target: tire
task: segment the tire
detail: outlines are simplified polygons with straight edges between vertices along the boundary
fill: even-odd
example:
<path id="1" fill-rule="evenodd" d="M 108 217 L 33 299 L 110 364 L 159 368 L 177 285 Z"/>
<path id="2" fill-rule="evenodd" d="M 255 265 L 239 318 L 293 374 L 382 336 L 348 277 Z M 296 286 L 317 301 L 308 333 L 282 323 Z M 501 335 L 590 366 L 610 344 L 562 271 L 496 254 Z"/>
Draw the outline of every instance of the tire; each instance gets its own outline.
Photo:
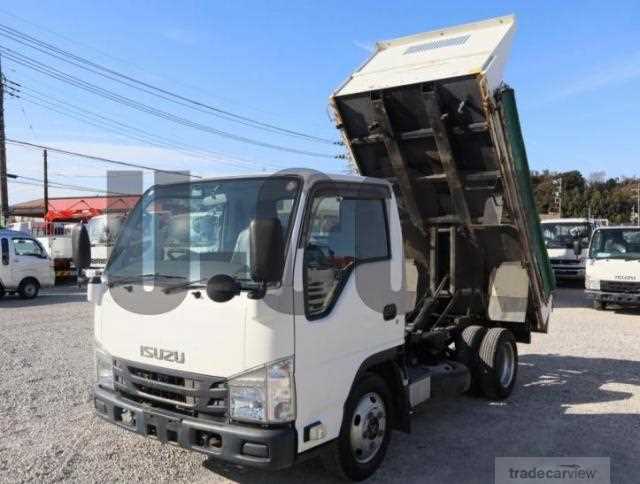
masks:
<path id="1" fill-rule="evenodd" d="M 485 397 L 492 399 L 504 399 L 511 394 L 516 382 L 518 365 L 518 355 L 516 341 L 512 332 L 503 328 L 489 328 L 483 339 L 479 350 L 480 361 L 480 386 Z"/>
<path id="2" fill-rule="evenodd" d="M 325 466 L 331 471 L 341 477 L 354 481 L 361 481 L 371 476 L 381 464 L 385 456 L 391 438 L 391 420 L 393 416 L 392 399 L 385 381 L 376 374 L 366 374 L 353 388 L 347 400 L 339 437 L 330 452 L 324 456 Z M 361 445 L 366 443 L 368 448 Z"/>
<path id="3" fill-rule="evenodd" d="M 468 367 L 471 374 L 471 385 L 469 391 L 472 395 L 477 395 L 481 393 L 480 380 L 480 363 L 479 350 L 484 336 L 486 332 L 486 328 L 482 326 L 474 325 L 465 328 L 459 336 L 456 342 L 456 360 Z"/>
<path id="4" fill-rule="evenodd" d="M 22 281 L 19 286 L 18 291 L 19 294 L 22 299 L 34 299 L 38 295 L 40 287 L 38 283 L 35 279 L 29 278 Z"/>
<path id="5" fill-rule="evenodd" d="M 602 310 L 606 309 L 606 303 L 602 302 L 604 301 L 594 299 L 593 302 L 593 308 L 596 310 Z"/>
<path id="6" fill-rule="evenodd" d="M 6 290 L 5 292 L 4 285 L 3 287 L 0 283 L 0 299 L 4 298 L 4 297 L 6 293 Z"/>

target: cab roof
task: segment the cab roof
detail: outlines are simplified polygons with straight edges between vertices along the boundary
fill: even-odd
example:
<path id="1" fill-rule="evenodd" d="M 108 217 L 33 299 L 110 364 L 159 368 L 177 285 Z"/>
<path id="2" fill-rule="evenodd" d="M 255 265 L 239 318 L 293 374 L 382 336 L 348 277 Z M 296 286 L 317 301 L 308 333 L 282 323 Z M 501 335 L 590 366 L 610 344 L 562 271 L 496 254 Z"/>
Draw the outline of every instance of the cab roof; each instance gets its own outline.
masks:
<path id="1" fill-rule="evenodd" d="M 542 224 L 549 223 L 558 224 L 565 223 L 569 224 L 574 223 L 572 224 L 581 223 L 588 223 L 592 220 L 585 218 L 559 218 L 555 219 L 546 219 L 541 221 Z"/>
<path id="2" fill-rule="evenodd" d="M 10 237 L 17 236 L 21 237 L 28 236 L 29 236 L 26 232 L 0 228 L 0 236 Z"/>
<path id="3" fill-rule="evenodd" d="M 207 182 L 227 180 L 256 179 L 287 176 L 294 176 L 302 178 L 305 185 L 325 180 L 341 182 L 364 183 L 377 184 L 391 187 L 391 184 L 386 180 L 381 178 L 352 175 L 330 173 L 326 173 L 316 170 L 304 168 L 294 168 L 266 174 L 265 173 L 223 176 L 194 180 L 189 180 L 179 181 L 162 184 L 162 186 L 179 185 L 177 184 L 189 183 L 196 185 L 200 183 Z"/>

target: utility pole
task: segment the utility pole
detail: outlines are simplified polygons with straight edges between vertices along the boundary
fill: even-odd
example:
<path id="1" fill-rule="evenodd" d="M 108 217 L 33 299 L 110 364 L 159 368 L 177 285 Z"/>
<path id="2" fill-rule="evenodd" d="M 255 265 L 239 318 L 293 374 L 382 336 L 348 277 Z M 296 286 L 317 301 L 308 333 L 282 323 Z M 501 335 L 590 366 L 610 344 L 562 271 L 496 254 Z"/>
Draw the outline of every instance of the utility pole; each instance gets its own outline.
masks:
<path id="1" fill-rule="evenodd" d="M 4 95 L 5 79 L 2 71 L 1 58 L 0 61 L 0 226 L 5 226 L 8 220 L 9 214 L 7 175 L 6 152 L 5 137 L 4 110 Z"/>
<path id="2" fill-rule="evenodd" d="M 44 197 L 43 201 L 44 203 L 44 207 L 43 218 L 45 218 L 48 211 L 48 203 L 49 199 L 48 192 L 48 154 L 46 148 L 43 152 L 43 167 L 44 175 L 43 173 L 44 191 Z"/>

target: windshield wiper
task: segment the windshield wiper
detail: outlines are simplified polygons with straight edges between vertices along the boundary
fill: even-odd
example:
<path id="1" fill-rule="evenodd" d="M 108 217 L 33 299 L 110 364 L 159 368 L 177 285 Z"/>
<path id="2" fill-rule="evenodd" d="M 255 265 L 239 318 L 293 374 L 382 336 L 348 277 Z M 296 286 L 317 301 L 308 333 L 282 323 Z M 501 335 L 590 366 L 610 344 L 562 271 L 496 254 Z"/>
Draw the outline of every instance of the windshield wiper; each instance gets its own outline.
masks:
<path id="1" fill-rule="evenodd" d="M 166 287 L 162 290 L 166 294 L 170 294 L 170 293 L 182 290 L 186 290 L 193 287 L 206 287 L 206 283 L 209 281 L 210 277 L 200 279 L 191 281 L 189 281 L 184 283 Z M 243 289 L 255 290 L 259 287 L 258 283 L 248 281 L 232 276 L 240 286 L 242 290 Z"/>
<path id="2" fill-rule="evenodd" d="M 201 279 L 186 282 L 186 283 L 165 287 L 163 290 L 164 293 L 167 294 L 181 290 L 185 290 L 191 287 L 202 285 L 207 282 L 210 278 L 205 278 Z"/>
<path id="3" fill-rule="evenodd" d="M 112 288 L 118 285 L 122 285 L 136 283 L 146 279 L 154 278 L 155 279 L 186 279 L 186 276 L 179 276 L 162 274 L 154 273 L 148 273 L 146 274 L 138 275 L 130 277 L 117 278 L 114 280 L 109 279 L 109 287 Z"/>

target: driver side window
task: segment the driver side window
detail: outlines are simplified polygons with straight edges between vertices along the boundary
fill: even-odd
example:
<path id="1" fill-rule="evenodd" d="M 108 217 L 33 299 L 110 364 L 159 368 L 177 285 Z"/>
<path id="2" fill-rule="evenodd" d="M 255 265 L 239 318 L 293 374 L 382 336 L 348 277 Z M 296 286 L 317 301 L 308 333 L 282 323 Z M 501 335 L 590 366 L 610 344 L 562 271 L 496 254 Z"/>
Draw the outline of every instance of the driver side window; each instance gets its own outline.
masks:
<path id="1" fill-rule="evenodd" d="M 42 248 L 38 242 L 32 239 L 24 238 L 12 238 L 14 246 L 15 254 L 19 256 L 24 256 L 45 257 L 44 252 Z"/>
<path id="2" fill-rule="evenodd" d="M 304 286 L 305 308 L 308 319 L 317 319 L 329 314 L 356 264 L 364 263 L 388 259 L 390 255 L 385 202 L 383 198 L 360 198 L 337 194 L 319 192 L 313 199 L 309 218 L 304 256 Z"/>

